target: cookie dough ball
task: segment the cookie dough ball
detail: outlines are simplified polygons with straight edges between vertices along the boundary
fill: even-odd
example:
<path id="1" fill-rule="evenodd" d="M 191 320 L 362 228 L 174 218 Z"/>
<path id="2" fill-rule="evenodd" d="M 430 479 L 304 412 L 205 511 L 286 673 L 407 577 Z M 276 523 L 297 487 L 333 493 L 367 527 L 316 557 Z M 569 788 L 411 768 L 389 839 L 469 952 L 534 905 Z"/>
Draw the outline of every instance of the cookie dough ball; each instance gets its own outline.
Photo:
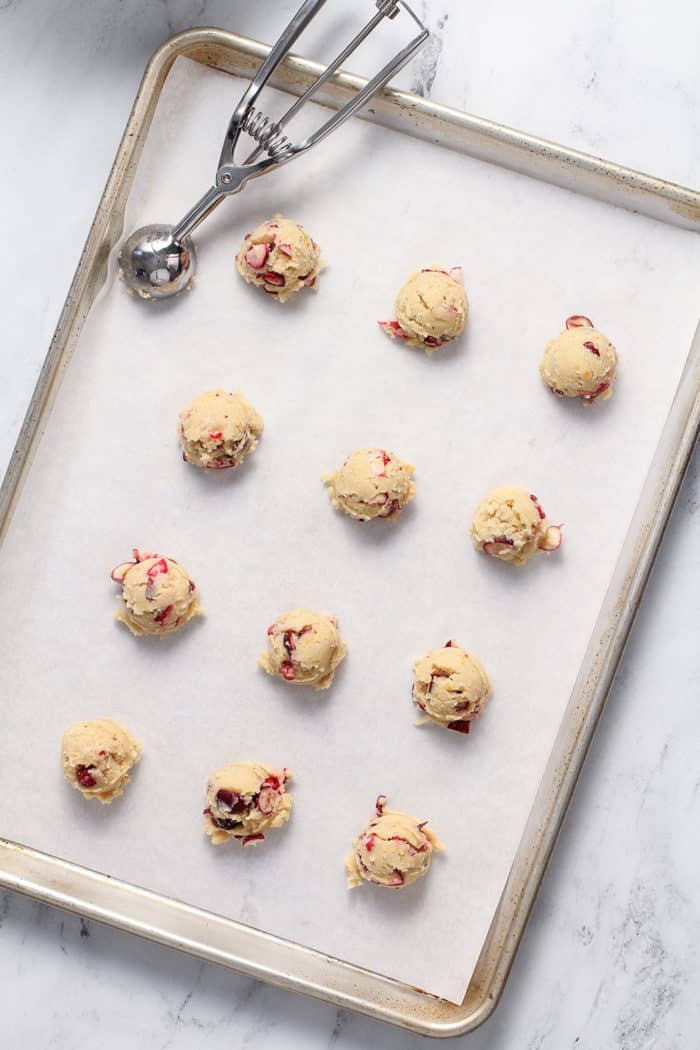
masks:
<path id="1" fill-rule="evenodd" d="M 179 413 L 178 432 L 184 460 L 205 470 L 235 468 L 256 448 L 263 429 L 263 419 L 240 393 L 231 393 L 220 389 L 201 394 Z"/>
<path id="2" fill-rule="evenodd" d="M 281 827 L 289 820 L 292 804 L 291 798 L 286 789 L 286 784 L 292 775 L 288 769 L 276 771 L 260 763 L 242 762 L 225 766 L 217 771 L 210 777 L 207 787 L 207 807 L 204 811 L 204 831 L 210 836 L 213 845 L 219 845 L 231 839 L 239 839 L 245 847 L 263 840 L 267 829 Z"/>
<path id="3" fill-rule="evenodd" d="M 122 586 L 122 605 L 116 613 L 116 619 L 125 624 L 134 635 L 164 635 L 173 633 L 202 611 L 199 605 L 199 590 L 184 569 L 174 559 L 134 548 L 133 552 L 134 560 L 120 564 L 112 570 L 111 578 Z"/>
<path id="4" fill-rule="evenodd" d="M 413 481 L 414 467 L 400 460 L 394 453 L 379 448 L 366 448 L 353 452 L 337 472 L 322 475 L 322 480 L 328 487 L 333 506 L 343 511 L 355 520 L 364 521 L 375 518 L 395 518 L 415 494 L 415 485 Z"/>
<path id="5" fill-rule="evenodd" d="M 433 850 L 440 850 L 445 847 L 427 826 L 427 821 L 419 822 L 404 813 L 385 809 L 386 796 L 379 796 L 376 805 L 376 814 L 358 837 L 354 840 L 352 853 L 347 858 L 345 867 L 348 887 L 353 888 L 364 881 L 399 890 L 427 874 Z"/>
<path id="6" fill-rule="evenodd" d="M 590 406 L 597 400 L 605 400 L 611 396 L 616 376 L 617 355 L 614 347 L 608 338 L 595 328 L 589 319 L 579 314 L 567 319 L 565 329 L 554 339 L 547 343 L 540 366 L 540 373 L 547 386 L 557 395 L 572 398 L 580 398 L 585 406 Z"/>
<path id="7" fill-rule="evenodd" d="M 396 321 L 378 322 L 389 337 L 404 340 L 408 345 L 422 349 L 429 355 L 458 336 L 463 332 L 468 316 L 468 303 L 462 283 L 461 267 L 457 267 L 448 271 L 438 267 L 424 269 L 412 275 L 400 290 L 395 302 Z"/>
<path id="8" fill-rule="evenodd" d="M 561 526 L 550 526 L 536 496 L 523 489 L 512 487 L 499 487 L 490 491 L 478 505 L 475 512 L 471 532 L 474 547 L 487 554 L 513 564 L 522 565 L 539 551 L 554 551 L 560 546 L 562 538 Z"/>
<path id="9" fill-rule="evenodd" d="M 323 616 L 306 609 L 295 609 L 282 614 L 267 629 L 268 640 L 267 651 L 259 658 L 258 663 L 267 673 L 296 685 L 313 685 L 315 689 L 325 689 L 331 685 L 337 668 L 347 653 L 347 648 L 340 636 L 335 617 Z"/>
<path id="10" fill-rule="evenodd" d="M 95 798 L 104 804 L 109 804 L 123 792 L 129 781 L 131 770 L 139 760 L 141 753 L 141 746 L 124 727 L 114 720 L 108 719 L 79 722 L 67 729 L 63 735 L 61 749 L 63 773 L 68 782 L 88 799 Z"/>
<path id="11" fill-rule="evenodd" d="M 246 282 L 262 287 L 264 291 L 283 302 L 304 287 L 314 287 L 322 265 L 318 246 L 301 225 L 277 215 L 274 219 L 265 222 L 245 237 L 236 259 L 237 270 Z"/>
<path id="12" fill-rule="evenodd" d="M 414 662 L 414 679 L 412 691 L 414 702 L 425 716 L 415 724 L 419 725 L 429 721 L 464 734 L 470 732 L 470 722 L 481 715 L 491 695 L 491 682 L 487 673 L 479 661 L 463 649 L 454 641 L 449 640 L 443 648 L 430 651 Z"/>

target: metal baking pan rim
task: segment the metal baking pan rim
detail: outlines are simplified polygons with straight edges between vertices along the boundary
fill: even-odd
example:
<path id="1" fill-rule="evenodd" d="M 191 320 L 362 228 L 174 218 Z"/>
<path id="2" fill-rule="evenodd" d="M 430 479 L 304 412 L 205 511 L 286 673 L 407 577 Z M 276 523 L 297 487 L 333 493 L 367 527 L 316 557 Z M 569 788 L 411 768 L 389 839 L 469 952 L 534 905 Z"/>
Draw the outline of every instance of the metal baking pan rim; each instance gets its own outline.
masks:
<path id="1" fill-rule="evenodd" d="M 471 1031 L 486 1020 L 498 1002 L 620 658 L 694 444 L 700 422 L 700 329 L 693 345 L 619 561 L 503 893 L 463 1003 L 458 1006 L 417 989 L 299 945 L 0 838 L 0 885 L 233 969 L 428 1036 L 449 1038 Z M 181 55 L 234 74 L 247 76 L 269 52 L 267 46 L 219 29 L 200 29 L 176 35 L 159 48 L 148 65 L 0 491 L 0 542 L 4 535 L 60 381 L 89 310 L 105 278 L 108 258 L 121 236 L 125 203 L 162 86 L 175 59 Z M 363 118 L 687 229 L 700 230 L 700 193 L 522 133 L 395 89 L 387 89 Z M 323 67 L 306 59 L 291 55 L 276 77 L 276 86 L 298 94 Z M 320 101 L 335 107 L 365 82 L 345 72 L 330 80 Z M 150 907 L 170 916 L 167 924 L 142 913 Z M 202 935 L 214 931 L 229 943 L 218 947 Z"/>

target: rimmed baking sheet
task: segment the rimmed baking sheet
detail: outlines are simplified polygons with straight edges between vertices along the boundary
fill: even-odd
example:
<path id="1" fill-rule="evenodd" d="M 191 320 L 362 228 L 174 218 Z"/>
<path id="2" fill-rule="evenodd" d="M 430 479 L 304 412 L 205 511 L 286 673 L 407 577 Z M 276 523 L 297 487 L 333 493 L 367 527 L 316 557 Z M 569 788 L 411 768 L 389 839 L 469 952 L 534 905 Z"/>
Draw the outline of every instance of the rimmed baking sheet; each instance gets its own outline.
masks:
<path id="1" fill-rule="evenodd" d="M 1 555 L 8 600 L 3 628 L 17 641 L 3 670 L 3 693 L 23 698 L 11 707 L 7 761 L 0 775 L 5 800 L 4 835 L 305 943 L 459 1002 L 483 942 L 681 372 L 695 319 L 691 277 L 699 249 L 695 238 L 376 128 L 355 124 L 303 162 L 256 184 L 222 210 L 200 237 L 200 279 L 191 296 L 153 309 L 128 299 L 111 278 L 83 333 Z M 165 86 L 131 196 L 126 225 L 176 216 L 201 190 L 238 86 L 229 78 L 179 59 Z M 293 823 L 256 853 L 215 855 L 196 829 L 202 788 L 210 768 L 241 753 L 288 764 L 297 774 Z M 109 622 L 114 599 L 104 572 L 137 542 L 178 556 L 201 583 L 208 620 L 159 648 L 133 640 Z M 371 890 L 345 897 L 341 859 L 380 789 L 394 804 L 430 817 L 448 847 L 423 885 L 390 899 Z M 254 666 L 267 622 L 279 609 L 301 602 L 337 613 L 352 652 L 329 696 L 305 701 L 261 677 Z M 201 478 L 177 460 L 173 417 L 194 392 L 219 383 L 243 389 L 264 415 L 268 427 L 257 455 L 238 477 Z M 121 716 L 145 742 L 146 758 L 120 808 L 95 814 L 59 783 L 55 749 L 66 721 L 103 713 Z M 466 340 L 432 361 L 383 339 L 373 320 L 388 313 L 396 287 L 414 265 L 462 263 L 473 312 Z M 480 654 L 495 679 L 494 704 L 468 739 L 411 726 L 410 660 L 451 635 Z M 278 209 L 295 215 L 317 236 L 330 263 L 317 295 L 282 308 L 236 282 L 232 251 L 250 225 Z M 470 508 L 489 484 L 511 481 L 529 486 L 567 530 L 563 551 L 519 574 L 474 555 L 465 536 Z M 417 464 L 418 500 L 391 532 L 356 528 L 331 512 L 317 475 L 365 442 L 385 444 Z M 543 343 L 571 312 L 590 313 L 620 346 L 622 375 L 614 400 L 589 412 L 551 399 L 540 387 L 535 366 Z M 22 805 L 38 767 L 56 782 L 39 808 Z"/>

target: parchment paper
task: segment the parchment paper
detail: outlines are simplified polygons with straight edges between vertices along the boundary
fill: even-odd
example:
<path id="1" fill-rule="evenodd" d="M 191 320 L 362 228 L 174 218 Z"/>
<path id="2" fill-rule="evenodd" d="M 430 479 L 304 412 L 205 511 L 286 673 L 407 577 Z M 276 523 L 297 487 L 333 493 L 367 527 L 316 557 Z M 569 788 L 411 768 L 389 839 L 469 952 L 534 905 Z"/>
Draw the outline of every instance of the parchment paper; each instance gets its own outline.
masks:
<path id="1" fill-rule="evenodd" d="M 248 923 L 460 1002 L 493 914 L 676 386 L 697 318 L 698 238 L 356 120 L 306 158 L 255 183 L 223 206 L 197 236 L 200 258 L 196 289 L 173 303 L 145 304 L 128 296 L 114 275 L 85 327 L 1 555 L 2 605 L 0 828 L 2 835 Z M 210 183 L 225 127 L 242 85 L 229 77 L 179 59 L 165 87 L 130 201 L 126 231 L 149 221 L 176 221 Z M 200 829 L 206 776 L 223 763 L 250 757 L 294 771 L 292 822 L 257 848 L 212 848 Z M 207 616 L 167 641 L 136 639 L 112 620 L 118 594 L 107 573 L 137 545 L 177 557 L 199 582 Z M 422 882 L 396 895 L 369 886 L 346 892 L 342 861 L 382 791 L 393 805 L 430 822 L 448 847 Z M 466 339 L 430 359 L 385 338 L 374 321 L 391 316 L 394 293 L 413 269 L 433 263 L 462 266 L 472 310 Z M 474 651 L 494 677 L 494 700 L 469 737 L 413 725 L 411 661 L 449 637 Z M 220 385 L 243 391 L 266 419 L 261 446 L 242 470 L 205 476 L 182 462 L 175 434 L 177 412 L 197 393 Z M 268 624 L 279 612 L 299 604 L 337 615 L 350 652 L 331 690 L 320 696 L 284 687 L 255 668 Z M 244 233 L 279 210 L 303 222 L 322 247 L 328 266 L 317 291 L 281 306 L 235 276 L 233 257 Z M 552 521 L 565 523 L 563 549 L 519 571 L 474 553 L 467 532 L 475 502 L 495 484 L 520 484 L 537 494 Z M 572 312 L 588 314 L 619 345 L 620 377 L 613 401 L 588 410 L 548 395 L 536 371 L 542 348 Z M 395 525 L 359 525 L 333 511 L 318 476 L 364 445 L 383 445 L 416 465 L 417 499 Z M 76 719 L 118 717 L 144 742 L 144 757 L 125 796 L 109 808 L 87 803 L 60 777 L 61 731 Z"/>

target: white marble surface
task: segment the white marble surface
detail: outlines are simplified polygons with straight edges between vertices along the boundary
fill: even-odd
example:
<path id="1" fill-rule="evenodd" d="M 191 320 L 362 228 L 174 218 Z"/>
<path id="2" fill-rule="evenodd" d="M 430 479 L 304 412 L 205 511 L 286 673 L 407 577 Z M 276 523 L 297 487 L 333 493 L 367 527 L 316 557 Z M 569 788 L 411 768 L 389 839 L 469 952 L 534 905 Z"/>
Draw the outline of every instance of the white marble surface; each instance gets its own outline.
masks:
<path id="1" fill-rule="evenodd" d="M 464 1041 L 477 1050 L 599 1050 L 672 1050 L 695 1047 L 700 1019 L 700 906 L 698 895 L 700 776 L 695 741 L 700 731 L 697 580 L 700 549 L 700 467 L 695 456 L 623 664 L 502 1002 L 490 1022 Z M 215 24 L 268 39 L 296 4 L 261 0 L 254 4 L 221 0 L 0 0 L 0 106 L 3 141 L 0 174 L 5 249 L 0 260 L 5 325 L 0 354 L 0 465 L 11 449 L 147 57 L 171 33 L 192 24 Z M 697 184 L 700 158 L 700 89 L 695 60 L 700 11 L 690 0 L 669 0 L 662 8 L 614 0 L 564 5 L 548 0 L 532 4 L 464 5 L 457 0 L 427 0 L 427 17 L 436 34 L 429 54 L 402 79 L 432 97 L 687 184 Z M 412 1047 L 419 1039 L 271 988 L 10 895 L 0 895 L 0 1011 L 6 1045 L 34 1048 L 201 1047 Z"/>

